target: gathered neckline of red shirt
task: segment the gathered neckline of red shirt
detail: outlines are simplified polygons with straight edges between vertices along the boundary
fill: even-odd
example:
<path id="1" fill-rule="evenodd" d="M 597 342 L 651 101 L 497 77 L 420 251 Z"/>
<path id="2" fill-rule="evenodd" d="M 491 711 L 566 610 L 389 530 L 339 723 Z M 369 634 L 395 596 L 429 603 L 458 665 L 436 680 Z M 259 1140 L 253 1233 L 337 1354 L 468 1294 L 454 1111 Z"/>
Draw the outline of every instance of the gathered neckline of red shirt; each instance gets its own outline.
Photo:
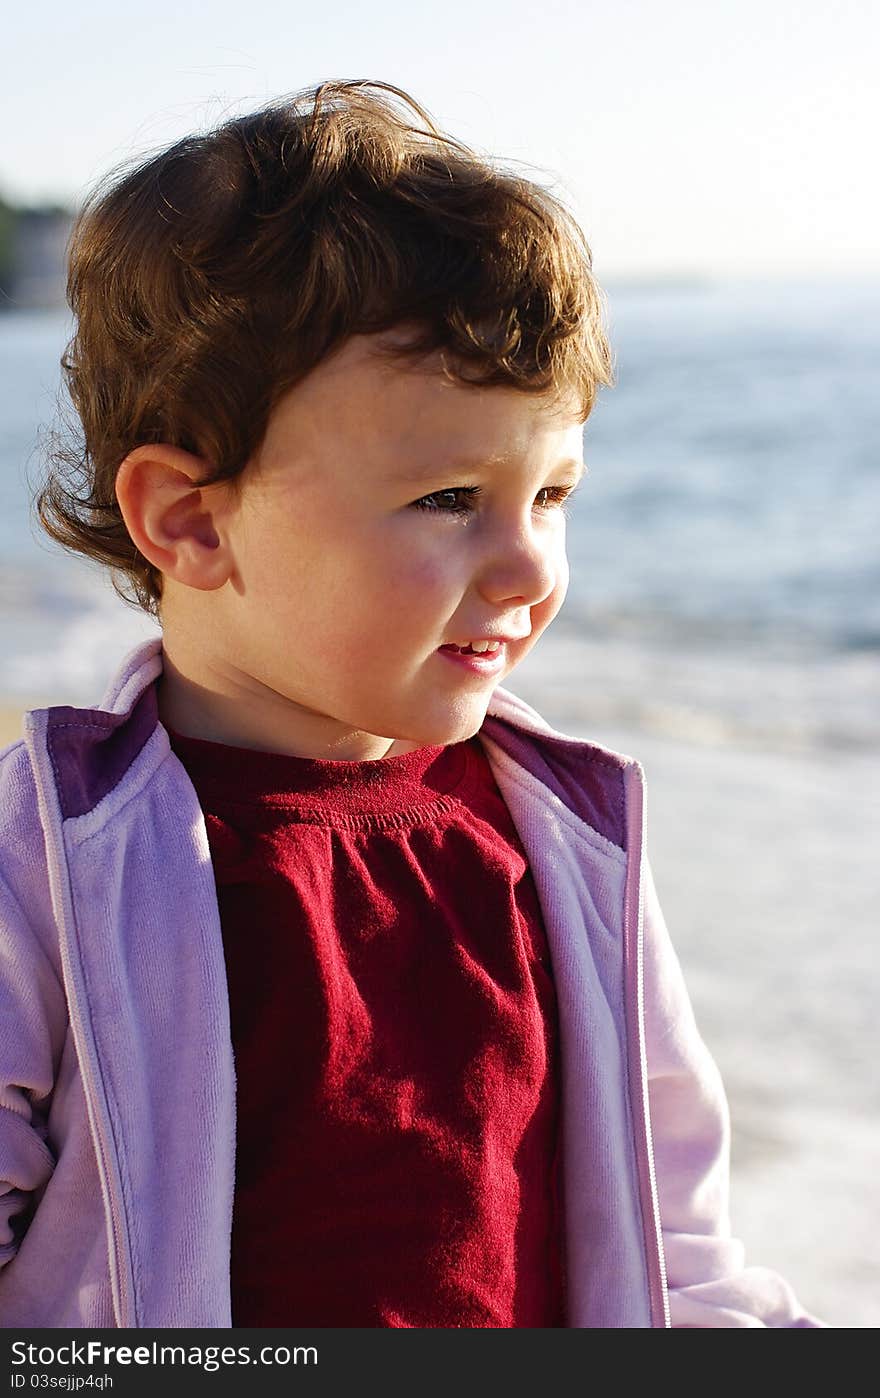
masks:
<path id="1" fill-rule="evenodd" d="M 243 747 L 182 735 L 166 724 L 170 744 L 198 790 L 209 789 L 211 798 L 227 805 L 261 808 L 283 808 L 290 819 L 311 823 L 340 824 L 349 827 L 402 824 L 453 809 L 480 779 L 480 754 L 474 750 L 475 739 L 448 745 L 430 746 L 390 757 L 361 761 L 310 758 Z"/>

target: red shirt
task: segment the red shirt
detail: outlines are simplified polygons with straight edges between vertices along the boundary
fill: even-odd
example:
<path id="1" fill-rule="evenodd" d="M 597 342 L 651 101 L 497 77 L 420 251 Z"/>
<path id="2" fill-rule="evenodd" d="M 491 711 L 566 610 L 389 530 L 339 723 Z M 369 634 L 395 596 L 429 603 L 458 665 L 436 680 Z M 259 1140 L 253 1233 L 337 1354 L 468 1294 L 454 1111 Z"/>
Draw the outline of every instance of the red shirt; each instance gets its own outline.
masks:
<path id="1" fill-rule="evenodd" d="M 185 738 L 171 731 L 172 747 L 190 774 L 206 817 L 226 958 L 237 1083 L 237 1153 L 232 1245 L 232 1307 L 235 1326 L 542 1327 L 565 1325 L 558 1156 L 559 1095 L 556 1002 L 540 908 L 525 854 L 478 739 L 363 763 L 313 760 Z"/>

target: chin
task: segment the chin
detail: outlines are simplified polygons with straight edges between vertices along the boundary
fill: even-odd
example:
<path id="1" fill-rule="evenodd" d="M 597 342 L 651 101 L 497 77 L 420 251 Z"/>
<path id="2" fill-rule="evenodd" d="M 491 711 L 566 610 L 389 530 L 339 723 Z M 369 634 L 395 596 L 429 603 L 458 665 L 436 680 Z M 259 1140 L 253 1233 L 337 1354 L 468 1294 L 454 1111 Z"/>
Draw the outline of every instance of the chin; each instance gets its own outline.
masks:
<path id="1" fill-rule="evenodd" d="M 420 731 L 418 736 L 411 733 L 394 739 L 395 745 L 400 751 L 407 744 L 411 750 L 422 747 L 441 746 L 448 746 L 469 740 L 478 733 L 482 725 L 484 713 L 458 722 L 447 719 L 426 727 Z"/>
<path id="2" fill-rule="evenodd" d="M 448 745 L 468 741 L 477 735 L 481 728 L 485 717 L 485 708 L 479 713 L 457 723 L 447 724 L 444 736 L 435 738 L 431 741 L 439 744 Z"/>

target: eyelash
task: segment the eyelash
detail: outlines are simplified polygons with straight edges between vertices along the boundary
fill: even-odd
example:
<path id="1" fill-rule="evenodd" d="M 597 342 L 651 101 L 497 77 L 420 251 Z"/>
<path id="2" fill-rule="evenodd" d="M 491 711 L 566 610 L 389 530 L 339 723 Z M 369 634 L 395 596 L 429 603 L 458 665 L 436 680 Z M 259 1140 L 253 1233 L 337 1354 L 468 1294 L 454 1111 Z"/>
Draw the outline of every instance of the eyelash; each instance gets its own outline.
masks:
<path id="1" fill-rule="evenodd" d="M 414 507 L 433 513 L 452 515 L 466 515 L 472 512 L 477 498 L 482 495 L 482 488 L 478 486 L 470 486 L 444 489 L 423 497 L 414 503 Z M 540 493 L 545 493 L 550 497 L 551 505 L 542 508 L 558 508 L 567 518 L 571 512 L 569 502 L 579 487 L 544 487 Z M 441 509 L 426 502 L 448 495 L 458 495 L 466 497 L 470 503 L 460 505 L 451 509 Z"/>

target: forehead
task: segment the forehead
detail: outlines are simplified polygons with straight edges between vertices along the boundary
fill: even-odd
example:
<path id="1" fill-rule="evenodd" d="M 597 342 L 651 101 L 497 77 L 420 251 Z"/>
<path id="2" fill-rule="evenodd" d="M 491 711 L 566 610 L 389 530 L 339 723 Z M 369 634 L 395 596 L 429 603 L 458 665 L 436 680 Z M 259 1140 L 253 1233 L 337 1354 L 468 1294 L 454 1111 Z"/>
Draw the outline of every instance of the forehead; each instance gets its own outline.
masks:
<path id="1" fill-rule="evenodd" d="M 391 357 L 381 352 L 392 337 L 388 335 L 353 336 L 283 397 L 270 421 L 270 433 L 303 443 L 333 440 L 342 445 L 353 445 L 368 456 L 406 455 L 435 441 L 447 461 L 480 453 L 485 464 L 499 463 L 544 443 L 552 448 L 563 441 L 571 454 L 579 455 L 583 425 L 575 395 L 530 393 L 508 386 L 465 384 L 447 372 L 441 351 L 416 359 Z"/>
<path id="2" fill-rule="evenodd" d="M 380 381 L 385 389 L 402 397 L 428 394 L 435 397 L 447 407 L 450 393 L 460 398 L 491 394 L 494 402 L 529 403 L 533 410 L 578 420 L 580 403 L 576 395 L 550 390 L 544 393 L 518 389 L 512 385 L 493 385 L 489 387 L 467 380 L 470 371 L 465 365 L 465 377 L 456 374 L 456 356 L 445 349 L 416 354 L 388 353 L 392 348 L 405 350 L 413 341 L 412 333 L 401 327 L 381 334 L 352 336 L 325 364 L 327 387 L 335 381 L 359 379 L 368 387 Z"/>

